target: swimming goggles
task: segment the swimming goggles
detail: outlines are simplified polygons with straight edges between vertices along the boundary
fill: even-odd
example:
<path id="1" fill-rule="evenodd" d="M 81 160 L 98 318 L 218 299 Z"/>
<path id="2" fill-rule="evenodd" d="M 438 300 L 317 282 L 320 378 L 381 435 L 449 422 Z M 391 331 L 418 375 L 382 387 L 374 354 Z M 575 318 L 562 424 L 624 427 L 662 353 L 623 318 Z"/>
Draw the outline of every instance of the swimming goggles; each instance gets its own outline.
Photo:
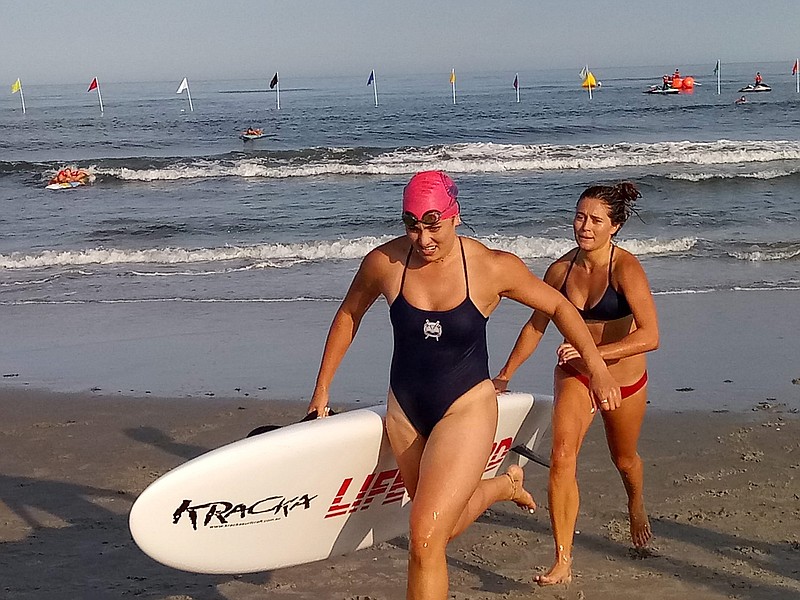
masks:
<path id="1" fill-rule="evenodd" d="M 453 201 L 444 211 L 434 210 L 427 211 L 419 218 L 410 211 L 403 212 L 401 217 L 404 224 L 407 228 L 414 228 L 420 223 L 426 226 L 432 226 L 438 224 L 442 218 L 443 212 L 448 212 L 454 204 L 457 204 L 457 201 Z M 457 213 L 445 218 L 453 218 Z"/>
<path id="2" fill-rule="evenodd" d="M 412 212 L 403 212 L 402 216 L 402 220 L 405 226 L 409 228 L 414 228 L 420 223 L 427 226 L 432 226 L 437 224 L 441 219 L 441 211 L 433 210 L 429 210 L 422 215 L 422 217 L 418 219 Z"/>

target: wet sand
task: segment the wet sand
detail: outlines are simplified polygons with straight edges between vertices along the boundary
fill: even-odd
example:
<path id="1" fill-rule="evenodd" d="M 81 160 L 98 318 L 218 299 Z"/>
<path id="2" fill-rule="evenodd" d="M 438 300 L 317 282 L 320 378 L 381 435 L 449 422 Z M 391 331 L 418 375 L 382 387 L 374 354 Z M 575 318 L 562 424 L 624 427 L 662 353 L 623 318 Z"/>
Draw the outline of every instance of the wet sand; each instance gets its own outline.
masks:
<path id="1" fill-rule="evenodd" d="M 532 577 L 550 564 L 553 551 L 546 502 L 546 469 L 535 464 L 526 468 L 526 486 L 541 504 L 536 514 L 528 517 L 510 505 L 496 505 L 449 547 L 451 597 L 461 600 L 515 598 L 622 600 L 630 598 L 783 599 L 800 596 L 800 424 L 800 401 L 755 403 L 748 412 L 649 412 L 640 448 L 646 467 L 646 495 L 655 536 L 648 556 L 632 552 L 628 539 L 623 487 L 608 457 L 601 425 L 595 422 L 582 451 L 579 469 L 582 502 L 576 538 L 574 580 L 570 587 L 537 588 Z M 236 398 L 124 398 L 87 393 L 63 394 L 4 388 L 0 394 L 0 595 L 6 599 L 125 598 L 200 600 L 300 599 L 389 600 L 404 598 L 406 538 L 328 561 L 240 577 L 188 574 L 159 565 L 138 550 L 127 531 L 127 514 L 136 495 L 158 476 L 189 458 L 243 436 L 256 425 L 293 422 L 304 408 L 296 403 Z M 703 398 L 688 390 L 687 405 L 703 406 Z"/>

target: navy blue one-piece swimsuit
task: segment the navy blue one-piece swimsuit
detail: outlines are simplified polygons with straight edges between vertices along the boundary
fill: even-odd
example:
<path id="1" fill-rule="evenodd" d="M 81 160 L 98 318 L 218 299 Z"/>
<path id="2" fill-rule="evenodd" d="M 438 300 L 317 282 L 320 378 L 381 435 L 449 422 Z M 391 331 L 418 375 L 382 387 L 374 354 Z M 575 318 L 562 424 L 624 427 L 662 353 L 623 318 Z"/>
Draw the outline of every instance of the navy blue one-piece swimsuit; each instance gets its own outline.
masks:
<path id="1" fill-rule="evenodd" d="M 481 313 L 470 298 L 466 260 L 462 243 L 459 237 L 466 284 L 466 299 L 455 308 L 445 311 L 427 311 L 411 306 L 402 293 L 411 252 L 406 259 L 399 294 L 392 304 L 389 311 L 394 334 L 394 350 L 391 364 L 390 381 L 391 390 L 408 419 L 420 434 L 427 437 L 455 400 L 484 380 L 489 379 L 486 325 L 488 318 Z"/>

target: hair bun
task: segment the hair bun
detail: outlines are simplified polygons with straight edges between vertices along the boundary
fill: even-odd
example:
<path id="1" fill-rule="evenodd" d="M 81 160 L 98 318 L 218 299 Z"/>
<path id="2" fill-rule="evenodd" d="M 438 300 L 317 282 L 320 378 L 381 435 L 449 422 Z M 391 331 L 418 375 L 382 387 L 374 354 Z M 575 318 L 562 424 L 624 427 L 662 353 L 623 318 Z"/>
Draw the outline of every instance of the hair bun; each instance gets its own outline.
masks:
<path id="1" fill-rule="evenodd" d="M 618 183 L 614 187 L 616 192 L 620 198 L 628 203 L 632 203 L 642 196 L 641 192 L 638 189 L 635 184 L 629 181 L 623 181 Z"/>

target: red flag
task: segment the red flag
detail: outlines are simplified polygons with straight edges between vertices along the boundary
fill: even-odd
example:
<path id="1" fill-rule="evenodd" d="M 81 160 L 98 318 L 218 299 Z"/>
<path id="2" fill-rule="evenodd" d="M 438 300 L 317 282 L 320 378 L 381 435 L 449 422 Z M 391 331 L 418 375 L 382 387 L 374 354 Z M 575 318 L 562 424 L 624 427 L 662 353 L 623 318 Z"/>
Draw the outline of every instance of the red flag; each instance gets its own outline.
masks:
<path id="1" fill-rule="evenodd" d="M 98 86 L 98 82 L 96 77 L 95 77 L 90 84 L 89 88 L 88 88 L 87 92 L 89 92 L 97 88 Z"/>
<path id="2" fill-rule="evenodd" d="M 792 75 L 796 75 L 798 71 L 798 59 L 796 59 L 793 65 L 792 71 Z"/>

